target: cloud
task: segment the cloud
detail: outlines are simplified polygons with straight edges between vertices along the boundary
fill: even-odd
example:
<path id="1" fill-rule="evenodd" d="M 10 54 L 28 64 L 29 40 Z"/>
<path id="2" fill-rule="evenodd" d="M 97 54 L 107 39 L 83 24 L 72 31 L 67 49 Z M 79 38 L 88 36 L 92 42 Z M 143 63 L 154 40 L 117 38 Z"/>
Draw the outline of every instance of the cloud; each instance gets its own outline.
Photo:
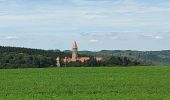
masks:
<path id="1" fill-rule="evenodd" d="M 107 3 L 114 3 L 118 1 L 108 0 L 71 0 L 74 4 L 81 5 L 81 6 L 84 5 L 97 5 Z"/>
<path id="2" fill-rule="evenodd" d="M 111 39 L 116 40 L 120 37 L 117 36 L 114 36 L 110 37 Z"/>
<path id="3" fill-rule="evenodd" d="M 103 37 L 110 37 L 115 36 L 119 33 L 117 32 L 89 32 L 87 33 L 80 33 L 80 35 L 85 36 L 100 37 L 98 38 Z"/>
<path id="4" fill-rule="evenodd" d="M 143 37 L 148 39 L 152 39 L 159 40 L 165 38 L 163 36 L 157 35 L 144 35 Z"/>
<path id="5" fill-rule="evenodd" d="M 42 36 L 43 34 L 50 35 L 54 34 L 65 38 L 57 38 L 61 41 L 66 39 L 69 41 L 75 40 L 80 41 L 84 41 L 90 43 L 95 43 L 99 46 L 99 43 L 105 43 L 107 44 L 99 47 L 103 47 L 110 43 L 119 43 L 125 42 L 130 44 L 129 40 L 130 41 L 137 44 L 136 41 L 140 37 L 141 41 L 144 42 L 142 39 L 147 39 L 148 41 L 159 40 L 167 38 L 167 34 L 151 34 L 153 33 L 157 33 L 161 32 L 170 31 L 169 27 L 170 25 L 169 19 L 170 17 L 170 1 L 166 2 L 166 4 L 162 4 L 163 0 L 160 4 L 149 4 L 150 0 L 149 1 L 143 0 L 0 0 L 0 32 L 5 33 L 20 34 L 19 36 L 19 40 L 32 41 L 32 39 L 28 39 L 24 34 L 33 34 L 30 36 L 39 35 L 36 37 L 31 37 L 35 40 L 41 40 L 42 47 L 44 46 L 49 47 L 49 45 L 44 45 L 46 38 L 50 38 L 48 37 Z M 18 38 L 18 37 L 9 35 L 9 36 L 5 34 L 5 36 L 0 36 L 0 40 L 14 40 Z M 36 47 L 33 42 L 29 44 L 30 48 L 32 46 Z M 60 1 L 65 3 L 65 5 L 55 3 Z M 2 3 L 2 1 L 6 1 L 6 3 Z M 23 35 L 24 39 L 20 36 Z M 134 30 L 136 32 L 130 32 Z M 145 32 L 143 33 L 137 33 L 139 32 Z M 88 47 L 90 45 L 85 45 Z M 116 44 L 114 45 L 120 45 Z"/>
<path id="6" fill-rule="evenodd" d="M 96 39 L 101 40 L 125 40 L 133 38 L 131 36 L 136 33 L 131 32 L 133 33 L 129 32 L 88 32 L 90 33 L 85 33 L 81 34 L 83 33 L 79 34 L 81 35 L 81 37 Z"/>
<path id="7" fill-rule="evenodd" d="M 86 37 L 90 35 L 89 33 L 80 33 L 81 36 L 85 36 Z"/>
<path id="8" fill-rule="evenodd" d="M 90 40 L 89 41 L 89 42 L 94 43 L 96 43 L 100 41 L 96 39 L 92 39 Z"/>
<path id="9" fill-rule="evenodd" d="M 10 36 L 0 35 L 0 40 L 14 40 L 19 38 L 16 36 Z"/>
<path id="10" fill-rule="evenodd" d="M 114 40 L 118 41 L 116 40 L 123 41 L 129 40 L 132 41 L 138 39 L 148 39 L 157 40 L 161 40 L 166 38 L 170 38 L 170 34 L 167 32 L 161 32 L 149 35 L 151 34 L 147 32 L 107 32 L 109 33 L 101 32 L 94 32 L 90 33 L 90 32 L 88 33 L 80 34 L 81 36 L 87 38 L 85 39 L 90 39 L 88 38 L 93 39 L 89 41 L 92 42 L 98 42 L 98 40 L 102 41 L 103 43 L 105 40 L 110 41 Z"/>
<path id="11" fill-rule="evenodd" d="M 53 20 L 53 22 L 58 23 L 64 23 L 68 22 L 69 23 L 73 22 L 79 26 L 97 26 L 95 27 L 102 26 L 108 26 L 112 27 L 117 26 L 134 26 L 138 25 L 136 22 L 143 24 L 148 24 L 148 20 L 153 20 L 149 22 L 152 24 L 153 22 L 157 22 L 159 21 L 154 21 L 153 17 L 146 17 L 148 18 L 143 17 L 143 15 L 138 16 L 137 12 L 138 13 L 146 13 L 150 15 L 150 13 L 157 12 L 161 13 L 165 11 L 170 13 L 170 8 L 166 6 L 153 6 L 149 7 L 136 3 L 136 0 L 114 0 L 116 1 L 110 0 L 73 0 L 74 2 L 81 3 L 85 3 L 84 6 L 80 6 L 72 5 L 64 8 L 60 6 L 60 7 L 56 6 L 58 7 L 51 6 L 53 7 L 48 6 L 42 7 L 33 7 L 31 11 L 25 8 L 23 8 L 18 5 L 19 9 L 12 10 L 8 10 L 6 11 L 11 13 L 10 14 L 5 16 L 0 16 L 0 21 L 5 24 L 5 23 L 10 24 L 15 22 L 15 24 L 20 23 L 28 24 L 31 23 L 40 23 L 40 25 L 47 24 L 49 24 L 51 21 L 48 20 Z M 100 3 L 103 5 L 101 6 L 90 6 L 87 4 L 95 4 L 93 5 Z M 121 14 L 119 13 L 123 14 L 124 15 L 120 16 L 116 14 Z M 107 5 L 111 3 L 113 5 Z M 134 15 L 132 16 L 128 15 L 130 14 Z M 104 4 L 102 3 L 105 2 Z M 15 14 L 17 13 L 18 15 Z"/>

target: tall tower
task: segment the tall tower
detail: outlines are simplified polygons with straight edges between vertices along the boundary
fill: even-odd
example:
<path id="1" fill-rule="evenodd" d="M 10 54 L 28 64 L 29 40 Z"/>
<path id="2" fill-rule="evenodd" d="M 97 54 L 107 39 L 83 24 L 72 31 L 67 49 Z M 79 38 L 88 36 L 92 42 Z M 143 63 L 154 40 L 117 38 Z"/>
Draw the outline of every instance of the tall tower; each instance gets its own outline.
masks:
<path id="1" fill-rule="evenodd" d="M 76 41 L 73 43 L 72 50 L 72 61 L 77 61 L 78 55 L 78 47 Z"/>

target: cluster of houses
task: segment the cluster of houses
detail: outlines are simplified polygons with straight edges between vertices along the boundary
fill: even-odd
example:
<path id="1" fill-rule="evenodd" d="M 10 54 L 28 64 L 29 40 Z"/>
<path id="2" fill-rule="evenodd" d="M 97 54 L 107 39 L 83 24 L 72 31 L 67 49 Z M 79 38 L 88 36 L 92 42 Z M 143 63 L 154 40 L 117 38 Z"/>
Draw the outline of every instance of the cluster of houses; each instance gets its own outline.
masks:
<path id="1" fill-rule="evenodd" d="M 78 57 L 78 47 L 76 42 L 74 42 L 72 46 L 72 57 L 65 57 L 64 59 L 60 59 L 60 57 L 57 57 L 56 60 L 56 64 L 59 68 L 61 66 L 60 61 L 61 60 L 63 60 L 64 63 L 77 62 L 82 62 L 83 63 L 91 59 L 89 58 L 91 57 Z M 95 57 L 96 61 L 101 61 L 104 59 L 101 57 Z"/>

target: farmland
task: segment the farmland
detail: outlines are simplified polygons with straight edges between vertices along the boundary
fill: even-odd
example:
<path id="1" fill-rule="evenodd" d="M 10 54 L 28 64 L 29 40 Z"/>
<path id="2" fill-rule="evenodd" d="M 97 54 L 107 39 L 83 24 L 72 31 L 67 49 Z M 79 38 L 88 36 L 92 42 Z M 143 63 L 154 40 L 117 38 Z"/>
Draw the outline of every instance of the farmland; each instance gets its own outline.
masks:
<path id="1" fill-rule="evenodd" d="M 5 100 L 63 100 L 161 100 L 170 100 L 170 67 L 164 67 L 156 66 L 152 67 L 150 66 L 140 67 L 135 67 L 92 67 L 87 68 L 83 67 L 79 68 L 71 67 L 73 68 L 56 68 L 24 69 L 0 69 L 0 99 Z"/>

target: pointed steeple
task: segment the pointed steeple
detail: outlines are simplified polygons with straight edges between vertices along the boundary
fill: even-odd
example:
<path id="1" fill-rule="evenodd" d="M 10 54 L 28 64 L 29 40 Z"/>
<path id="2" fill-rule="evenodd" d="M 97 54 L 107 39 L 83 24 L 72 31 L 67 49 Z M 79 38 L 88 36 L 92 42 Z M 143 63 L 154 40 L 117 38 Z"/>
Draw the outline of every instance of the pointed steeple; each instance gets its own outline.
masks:
<path id="1" fill-rule="evenodd" d="M 75 49 L 79 48 L 78 47 L 76 42 L 76 40 L 73 44 L 72 48 Z"/>
<path id="2" fill-rule="evenodd" d="M 78 55 L 78 47 L 76 41 L 73 43 L 72 50 L 72 61 L 77 61 Z"/>

